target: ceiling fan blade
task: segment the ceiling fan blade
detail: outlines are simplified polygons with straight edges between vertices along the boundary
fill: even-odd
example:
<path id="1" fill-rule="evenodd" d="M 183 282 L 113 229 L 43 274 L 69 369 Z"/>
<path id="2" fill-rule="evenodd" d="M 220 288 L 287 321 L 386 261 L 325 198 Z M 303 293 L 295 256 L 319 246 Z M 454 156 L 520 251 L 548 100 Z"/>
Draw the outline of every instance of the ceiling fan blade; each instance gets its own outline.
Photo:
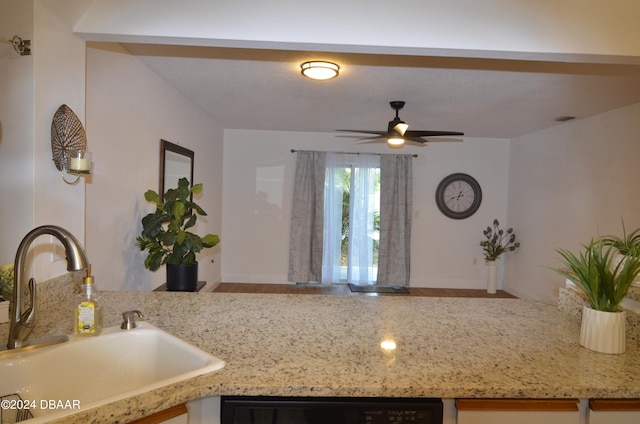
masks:
<path id="1" fill-rule="evenodd" d="M 419 137 L 414 137 L 410 138 L 404 137 L 405 141 L 410 141 L 415 143 L 419 143 L 422 145 L 426 145 L 427 141 L 428 142 L 430 141 Z"/>
<path id="2" fill-rule="evenodd" d="M 347 138 L 354 139 L 357 141 L 368 140 L 386 140 L 386 137 L 378 136 L 367 137 L 362 135 L 339 135 L 335 137 L 343 138 Z"/>
<path id="3" fill-rule="evenodd" d="M 462 139 L 446 137 L 441 137 L 443 138 L 437 137 L 439 138 L 426 139 L 422 139 L 425 141 L 430 143 L 437 142 L 463 142 L 463 140 Z"/>
<path id="4" fill-rule="evenodd" d="M 381 137 L 376 136 L 372 137 L 365 137 L 357 139 L 358 143 L 358 144 L 367 143 L 377 143 L 386 142 L 386 137 Z"/>
<path id="5" fill-rule="evenodd" d="M 437 142 L 460 142 L 464 141 L 462 139 L 450 138 L 433 138 L 427 139 L 419 137 L 414 137 L 410 138 L 405 138 L 405 140 L 408 140 L 416 142 L 423 144 Z"/>
<path id="6" fill-rule="evenodd" d="M 334 131 L 349 132 L 356 133 L 373 134 L 377 135 L 381 137 L 385 137 L 387 136 L 387 132 L 385 131 L 377 131 L 357 130 L 341 130 L 339 129 Z"/>
<path id="7" fill-rule="evenodd" d="M 381 138 L 378 137 L 374 138 L 365 138 L 360 140 L 364 140 L 364 141 L 360 141 L 356 144 L 365 144 L 382 143 L 386 143 L 386 139 L 385 138 Z M 365 141 L 367 140 L 369 140 L 370 141 Z"/>
<path id="8" fill-rule="evenodd" d="M 416 137 L 425 137 L 446 136 L 453 135 L 458 136 L 462 136 L 465 134 L 461 132 L 443 131 L 409 130 L 405 131 L 405 137 L 411 138 Z"/>
<path id="9" fill-rule="evenodd" d="M 418 147 L 426 147 L 428 143 L 426 142 L 429 140 L 417 139 L 405 139 L 405 145 L 410 145 Z"/>

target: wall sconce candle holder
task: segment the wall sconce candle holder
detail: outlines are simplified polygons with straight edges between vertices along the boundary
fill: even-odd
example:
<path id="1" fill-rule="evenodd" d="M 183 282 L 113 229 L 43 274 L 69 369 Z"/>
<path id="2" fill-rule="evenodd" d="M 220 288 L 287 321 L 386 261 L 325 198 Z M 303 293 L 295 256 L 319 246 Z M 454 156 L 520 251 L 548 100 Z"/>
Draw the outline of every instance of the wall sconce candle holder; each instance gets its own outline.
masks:
<path id="1" fill-rule="evenodd" d="M 79 182 L 80 174 L 90 174 L 92 165 L 92 152 L 80 149 L 81 150 L 73 150 L 69 152 L 68 162 L 66 167 L 62 171 L 62 178 L 67 184 L 74 185 Z M 65 178 L 65 170 L 67 174 L 75 176 L 75 180 L 69 181 Z"/>
<path id="2" fill-rule="evenodd" d="M 70 152 L 69 163 L 67 171 L 71 173 L 84 174 L 91 174 L 92 156 L 92 152 L 84 150 L 75 150 Z"/>
<path id="3" fill-rule="evenodd" d="M 80 121 L 74 112 L 66 105 L 61 105 L 54 115 L 51 128 L 51 142 L 53 158 L 54 163 L 57 169 L 61 171 L 63 181 L 68 184 L 73 185 L 78 183 L 79 179 L 82 174 L 90 174 L 92 166 L 92 153 L 86 150 L 86 133 Z M 66 179 L 65 174 L 75 175 L 75 180 L 70 181 Z"/>

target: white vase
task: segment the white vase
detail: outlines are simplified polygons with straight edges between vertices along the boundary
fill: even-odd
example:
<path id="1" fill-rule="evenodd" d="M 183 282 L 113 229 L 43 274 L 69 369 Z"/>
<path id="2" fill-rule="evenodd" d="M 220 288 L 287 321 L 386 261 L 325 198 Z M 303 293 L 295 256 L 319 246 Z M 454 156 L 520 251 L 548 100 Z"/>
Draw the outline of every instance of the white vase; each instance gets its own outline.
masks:
<path id="1" fill-rule="evenodd" d="M 615 354 L 620 354 L 625 352 L 626 346 L 626 315 L 624 311 L 618 312 L 609 312 L 594 310 L 590 306 L 584 305 L 583 309 L 580 339 L 580 345 L 588 349 L 602 353 Z"/>
<path id="2" fill-rule="evenodd" d="M 487 293 L 492 294 L 496 294 L 497 282 L 497 274 L 495 261 L 486 261 L 487 271 Z"/>

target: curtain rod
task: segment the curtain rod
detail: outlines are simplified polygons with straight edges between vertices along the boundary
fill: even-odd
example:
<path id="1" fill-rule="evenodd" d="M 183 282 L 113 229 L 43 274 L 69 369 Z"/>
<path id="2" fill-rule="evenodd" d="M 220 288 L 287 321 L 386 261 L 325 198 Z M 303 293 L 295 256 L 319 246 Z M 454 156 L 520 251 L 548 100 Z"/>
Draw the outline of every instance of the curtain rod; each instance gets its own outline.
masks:
<path id="1" fill-rule="evenodd" d="M 361 153 L 359 152 L 333 152 L 333 151 L 330 153 L 347 154 L 353 154 L 358 155 Z M 301 150 L 291 149 L 291 153 L 295 153 L 304 150 Z M 363 151 L 363 154 L 384 155 L 380 153 L 364 153 Z M 411 154 L 407 156 L 411 156 L 415 158 L 419 156 L 416 154 Z"/>

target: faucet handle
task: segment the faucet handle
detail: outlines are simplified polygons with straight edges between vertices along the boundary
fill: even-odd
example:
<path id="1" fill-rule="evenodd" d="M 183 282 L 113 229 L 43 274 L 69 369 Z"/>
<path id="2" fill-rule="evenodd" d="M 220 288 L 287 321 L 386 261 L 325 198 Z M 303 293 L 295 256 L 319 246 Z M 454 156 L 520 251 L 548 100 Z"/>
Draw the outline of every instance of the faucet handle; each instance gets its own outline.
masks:
<path id="1" fill-rule="evenodd" d="M 19 321 L 22 326 L 26 328 L 32 329 L 35 325 L 36 317 L 36 282 L 34 278 L 30 278 L 28 282 L 29 298 L 29 305 L 27 310 L 23 312 L 21 316 Z M 28 333 L 25 335 L 28 336 Z"/>
<path id="2" fill-rule="evenodd" d="M 130 329 L 136 328 L 136 315 L 141 318 L 144 318 L 143 314 L 138 310 L 127 311 L 122 313 L 123 321 L 121 325 L 121 329 L 129 330 Z"/>

